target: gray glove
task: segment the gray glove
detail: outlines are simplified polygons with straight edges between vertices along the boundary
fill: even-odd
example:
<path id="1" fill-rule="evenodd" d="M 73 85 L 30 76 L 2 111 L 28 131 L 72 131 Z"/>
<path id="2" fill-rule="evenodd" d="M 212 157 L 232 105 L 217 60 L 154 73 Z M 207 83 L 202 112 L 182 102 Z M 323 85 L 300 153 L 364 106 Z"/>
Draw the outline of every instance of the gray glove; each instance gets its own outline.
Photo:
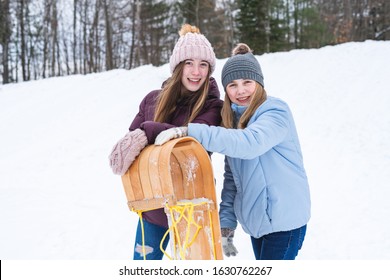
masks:
<path id="1" fill-rule="evenodd" d="M 159 133 L 156 138 L 154 144 L 157 145 L 161 145 L 167 142 L 172 139 L 187 136 L 188 134 L 188 128 L 183 126 L 184 127 L 176 127 L 170 128 Z"/>
<path id="2" fill-rule="evenodd" d="M 221 229 L 222 241 L 222 245 L 224 254 L 228 257 L 232 256 L 236 256 L 238 253 L 237 249 L 236 248 L 233 243 L 234 231 L 233 229 L 227 228 L 223 228 Z"/>

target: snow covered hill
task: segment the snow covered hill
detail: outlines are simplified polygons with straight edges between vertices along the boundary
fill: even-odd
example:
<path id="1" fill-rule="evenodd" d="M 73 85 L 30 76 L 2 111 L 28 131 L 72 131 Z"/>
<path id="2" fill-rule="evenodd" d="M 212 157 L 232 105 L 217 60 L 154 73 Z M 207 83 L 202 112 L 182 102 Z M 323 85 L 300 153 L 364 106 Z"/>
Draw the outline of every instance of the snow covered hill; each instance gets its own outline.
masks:
<path id="1" fill-rule="evenodd" d="M 84 260 L 130 259 L 132 254 L 137 216 L 128 210 L 120 177 L 112 174 L 108 164 L 108 155 L 116 141 L 124 135 L 137 111 L 139 102 L 151 90 L 159 87 L 169 75 L 168 64 L 161 67 L 144 66 L 130 71 L 118 70 L 84 76 L 78 75 L 0 86 L 0 259 Z M 390 94 L 388 82 L 390 75 L 390 42 L 367 41 L 362 43 L 350 43 L 316 49 L 267 54 L 258 57 L 265 76 L 265 87 L 269 94 L 286 100 L 293 111 L 299 134 L 312 193 L 312 218 L 309 224 L 306 240 L 298 258 L 304 260 L 351 260 L 390 259 L 389 187 L 390 177 Z M 246 260 L 253 259 L 249 237 L 239 228 L 234 239 L 240 254 L 227 260 Z M 223 156 L 214 153 L 213 160 L 218 189 L 220 193 L 223 171 Z M 221 90 L 220 73 L 225 60 L 218 60 L 215 75 Z"/>

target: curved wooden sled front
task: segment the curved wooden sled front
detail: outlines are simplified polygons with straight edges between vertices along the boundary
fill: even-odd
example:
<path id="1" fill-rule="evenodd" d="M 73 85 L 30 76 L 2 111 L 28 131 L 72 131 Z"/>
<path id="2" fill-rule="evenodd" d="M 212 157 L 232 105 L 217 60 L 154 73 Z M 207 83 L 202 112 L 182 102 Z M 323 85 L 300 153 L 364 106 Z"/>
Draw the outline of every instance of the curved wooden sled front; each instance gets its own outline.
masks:
<path id="1" fill-rule="evenodd" d="M 181 219 L 176 226 L 177 230 L 176 234 L 171 235 L 171 248 L 175 255 L 174 259 L 191 259 L 195 260 L 206 259 L 223 259 L 221 243 L 220 227 L 213 171 L 210 157 L 201 144 L 191 137 L 184 137 L 171 140 L 161 146 L 149 145 L 139 155 L 128 170 L 122 177 L 123 184 L 130 210 L 145 211 L 164 207 L 170 226 L 176 223 L 178 218 L 189 214 L 192 216 Z M 180 213 L 171 210 L 182 207 L 179 205 L 192 205 L 192 211 L 187 209 Z M 186 244 L 190 240 L 192 244 Z M 193 224 L 189 223 L 189 218 Z"/>

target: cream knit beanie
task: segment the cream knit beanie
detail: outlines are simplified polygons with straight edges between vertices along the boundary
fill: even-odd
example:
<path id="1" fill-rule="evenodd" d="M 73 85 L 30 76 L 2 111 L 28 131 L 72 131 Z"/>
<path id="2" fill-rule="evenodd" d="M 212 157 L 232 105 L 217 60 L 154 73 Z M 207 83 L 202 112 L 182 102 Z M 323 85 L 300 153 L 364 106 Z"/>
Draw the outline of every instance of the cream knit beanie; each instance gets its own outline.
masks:
<path id="1" fill-rule="evenodd" d="M 211 69 L 211 73 L 215 70 L 216 60 L 215 54 L 212 47 L 210 43 L 204 35 L 202 35 L 197 27 L 186 24 L 182 26 L 180 32 L 179 30 L 180 37 L 173 50 L 172 54 L 170 58 L 170 70 L 172 74 L 174 70 L 179 63 L 187 59 L 198 59 L 206 61 L 209 63 Z"/>

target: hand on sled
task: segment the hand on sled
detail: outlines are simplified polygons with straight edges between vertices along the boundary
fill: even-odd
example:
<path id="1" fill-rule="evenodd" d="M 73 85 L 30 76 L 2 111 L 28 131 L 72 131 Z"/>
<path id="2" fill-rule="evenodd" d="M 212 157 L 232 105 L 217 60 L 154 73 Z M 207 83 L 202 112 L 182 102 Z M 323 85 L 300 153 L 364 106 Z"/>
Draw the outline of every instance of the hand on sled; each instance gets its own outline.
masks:
<path id="1" fill-rule="evenodd" d="M 165 130 L 158 134 L 155 140 L 155 145 L 162 145 L 172 139 L 173 139 L 186 136 L 188 135 L 188 127 L 176 127 L 172 128 Z"/>

